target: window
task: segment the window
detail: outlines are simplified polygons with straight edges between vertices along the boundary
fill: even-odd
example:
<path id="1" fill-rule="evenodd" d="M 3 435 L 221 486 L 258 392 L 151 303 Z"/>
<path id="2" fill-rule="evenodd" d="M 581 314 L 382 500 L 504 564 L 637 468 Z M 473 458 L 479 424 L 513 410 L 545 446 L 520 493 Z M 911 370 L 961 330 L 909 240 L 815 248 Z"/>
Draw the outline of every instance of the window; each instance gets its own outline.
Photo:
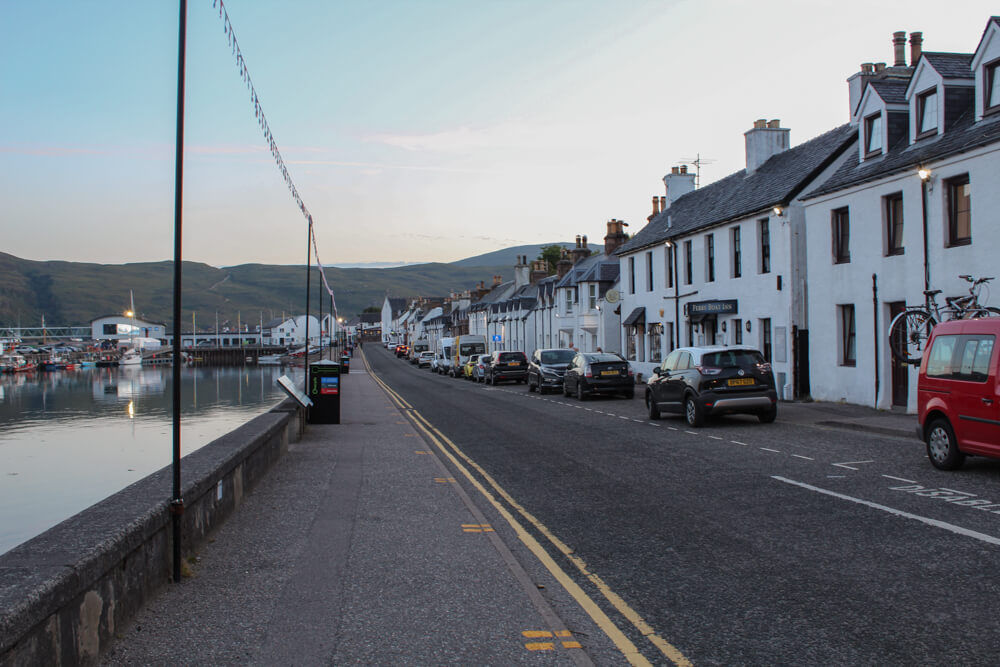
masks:
<path id="1" fill-rule="evenodd" d="M 629 274 L 629 290 L 631 294 L 635 294 L 635 260 L 634 256 L 628 258 Z"/>
<path id="2" fill-rule="evenodd" d="M 831 214 L 832 238 L 832 246 L 834 263 L 838 264 L 850 262 L 849 240 L 849 210 L 847 207 L 833 210 Z"/>
<path id="3" fill-rule="evenodd" d="M 118 328 L 117 324 L 103 324 L 103 335 L 118 335 Z"/>
<path id="4" fill-rule="evenodd" d="M 692 242 L 689 240 L 684 242 L 685 276 L 685 284 L 689 285 L 693 283 L 693 265 Z"/>
<path id="5" fill-rule="evenodd" d="M 938 98 L 936 88 L 934 88 L 918 95 L 917 100 L 917 130 L 916 137 L 920 138 L 937 134 L 938 126 Z"/>
<path id="6" fill-rule="evenodd" d="M 677 346 L 675 338 L 675 323 L 671 322 L 667 323 L 668 341 L 668 345 L 669 351 L 673 351 Z"/>
<path id="7" fill-rule="evenodd" d="M 654 290 L 653 275 L 653 255 L 652 251 L 646 252 L 646 265 L 647 271 L 646 290 L 650 292 Z"/>
<path id="8" fill-rule="evenodd" d="M 985 84 L 986 88 L 985 95 L 985 107 L 984 112 L 989 112 L 997 110 L 1000 106 L 1000 60 L 985 65 Z"/>
<path id="9" fill-rule="evenodd" d="M 715 255 L 714 234 L 708 234 L 706 237 L 706 282 L 712 282 L 715 280 Z"/>
<path id="10" fill-rule="evenodd" d="M 883 214 L 885 226 L 885 256 L 901 255 L 904 253 L 903 244 L 903 200 L 902 191 L 883 197 Z"/>
<path id="11" fill-rule="evenodd" d="M 974 334 L 976 335 L 944 335 L 936 337 L 928 359 L 926 375 L 930 377 L 978 382 L 987 382 L 990 371 L 990 362 L 995 344 L 995 337 L 991 335 Z"/>
<path id="12" fill-rule="evenodd" d="M 742 323 L 741 319 L 733 319 L 731 323 L 732 327 L 733 339 L 733 344 L 738 345 L 743 343 L 743 334 Z"/>
<path id="13" fill-rule="evenodd" d="M 856 366 L 856 335 L 855 308 L 853 304 L 838 306 L 839 311 L 840 337 L 840 366 Z"/>
<path id="14" fill-rule="evenodd" d="M 759 220 L 758 225 L 759 265 L 759 273 L 765 274 L 770 272 L 771 268 L 770 255 L 770 246 L 769 221 L 767 218 Z"/>
<path id="15" fill-rule="evenodd" d="M 649 361 L 659 363 L 662 359 L 663 323 L 648 324 L 648 331 L 650 351 L 650 357 Z"/>
<path id="16" fill-rule="evenodd" d="M 565 303 L 565 314 L 573 314 L 573 294 L 571 288 L 567 288 L 564 292 L 565 298 L 564 305 Z"/>
<path id="17" fill-rule="evenodd" d="M 588 287 L 588 308 L 591 312 L 597 308 L 597 284 L 589 284 Z"/>
<path id="18" fill-rule="evenodd" d="M 882 151 L 882 117 L 880 112 L 865 118 L 865 157 L 880 154 Z"/>
<path id="19" fill-rule="evenodd" d="M 665 270 L 666 288 L 674 288 L 674 275 L 675 271 L 674 260 L 674 249 L 676 246 L 672 245 L 664 248 L 665 252 Z"/>
<path id="20" fill-rule="evenodd" d="M 966 245 L 971 242 L 971 188 L 969 174 L 946 180 L 948 223 L 948 246 Z"/>
<path id="21" fill-rule="evenodd" d="M 737 278 L 741 277 L 742 268 L 741 249 L 741 230 L 738 226 L 732 228 L 730 232 L 732 252 L 732 270 L 731 274 L 733 278 Z"/>
<path id="22" fill-rule="evenodd" d="M 772 362 L 772 343 L 771 318 L 759 319 L 760 343 L 761 351 L 766 361 Z"/>

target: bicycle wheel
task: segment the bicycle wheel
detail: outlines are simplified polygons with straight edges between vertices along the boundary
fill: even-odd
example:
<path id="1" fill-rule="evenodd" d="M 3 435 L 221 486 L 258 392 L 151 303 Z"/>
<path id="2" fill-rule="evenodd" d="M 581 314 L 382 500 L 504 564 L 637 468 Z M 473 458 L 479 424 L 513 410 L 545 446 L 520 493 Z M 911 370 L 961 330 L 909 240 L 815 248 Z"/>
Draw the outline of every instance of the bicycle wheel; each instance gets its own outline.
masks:
<path id="1" fill-rule="evenodd" d="M 1000 316 L 1000 309 L 993 307 L 980 307 L 970 311 L 966 314 L 965 319 L 978 319 L 986 317 Z"/>
<path id="2" fill-rule="evenodd" d="M 889 340 L 890 348 L 894 356 L 902 362 L 915 365 L 920 363 L 927 341 L 936 322 L 928 312 L 919 308 L 911 308 L 900 313 L 892 320 L 889 330 Z"/>

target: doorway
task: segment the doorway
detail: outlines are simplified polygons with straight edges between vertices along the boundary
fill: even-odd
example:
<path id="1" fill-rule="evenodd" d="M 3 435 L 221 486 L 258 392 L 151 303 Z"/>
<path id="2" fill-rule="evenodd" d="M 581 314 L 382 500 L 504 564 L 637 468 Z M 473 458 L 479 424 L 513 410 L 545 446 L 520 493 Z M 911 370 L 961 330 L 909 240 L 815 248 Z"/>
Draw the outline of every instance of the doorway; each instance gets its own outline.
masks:
<path id="1" fill-rule="evenodd" d="M 909 368 L 908 364 L 901 362 L 890 350 L 892 403 L 893 407 L 907 407 L 909 396 Z M 905 302 L 888 302 L 889 314 L 888 322 L 890 325 L 896 315 L 905 310 Z"/>

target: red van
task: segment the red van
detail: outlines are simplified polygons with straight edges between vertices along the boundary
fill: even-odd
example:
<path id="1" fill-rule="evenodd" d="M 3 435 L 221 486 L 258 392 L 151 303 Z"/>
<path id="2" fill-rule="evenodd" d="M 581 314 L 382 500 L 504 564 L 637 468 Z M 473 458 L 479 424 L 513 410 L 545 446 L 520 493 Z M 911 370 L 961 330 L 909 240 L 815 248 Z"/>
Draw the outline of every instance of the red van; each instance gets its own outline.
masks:
<path id="1" fill-rule="evenodd" d="M 918 380 L 918 405 L 919 433 L 927 446 L 927 454 L 932 464 L 939 469 L 950 470 L 960 468 L 967 455 L 982 455 L 1000 458 L 1000 376 L 996 340 L 1000 334 L 1000 316 L 980 319 L 947 321 L 936 326 L 922 359 Z"/>

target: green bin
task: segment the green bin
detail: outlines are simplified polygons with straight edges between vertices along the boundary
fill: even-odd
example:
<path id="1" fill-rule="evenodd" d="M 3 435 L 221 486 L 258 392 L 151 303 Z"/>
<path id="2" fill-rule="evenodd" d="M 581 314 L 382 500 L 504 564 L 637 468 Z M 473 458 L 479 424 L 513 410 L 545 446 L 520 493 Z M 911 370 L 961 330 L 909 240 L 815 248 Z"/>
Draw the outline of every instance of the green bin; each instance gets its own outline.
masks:
<path id="1" fill-rule="evenodd" d="M 308 422 L 318 424 L 340 424 L 340 405 L 342 386 L 340 379 L 341 375 L 341 366 L 336 362 L 325 360 L 309 365 L 308 389 L 307 394 L 313 403 L 308 412 Z"/>

